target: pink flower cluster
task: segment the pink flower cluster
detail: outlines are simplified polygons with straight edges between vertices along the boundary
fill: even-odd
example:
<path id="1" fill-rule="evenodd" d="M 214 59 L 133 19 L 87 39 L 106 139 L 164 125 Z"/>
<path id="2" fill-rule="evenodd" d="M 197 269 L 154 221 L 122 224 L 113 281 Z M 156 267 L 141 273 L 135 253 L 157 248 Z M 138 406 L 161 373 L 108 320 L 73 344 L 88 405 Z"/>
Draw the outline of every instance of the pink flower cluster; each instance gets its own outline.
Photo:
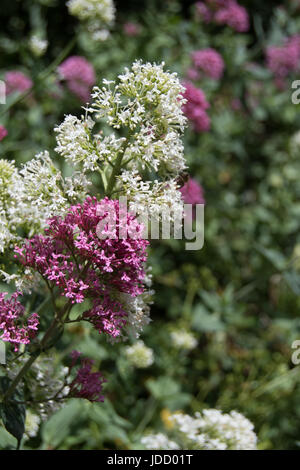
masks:
<path id="1" fill-rule="evenodd" d="M 89 101 L 91 90 L 96 81 L 95 72 L 92 64 L 89 63 L 84 57 L 78 56 L 72 56 L 67 59 L 58 67 L 58 71 L 61 77 L 65 80 L 70 91 L 75 95 L 83 102 Z"/>
<path id="2" fill-rule="evenodd" d="M 70 389 L 69 396 L 79 398 L 83 398 L 88 400 L 92 402 L 103 402 L 104 398 L 102 394 L 102 386 L 105 380 L 100 372 L 92 372 L 92 367 L 95 362 L 90 359 L 86 358 L 82 358 L 76 377 L 70 385 Z M 77 351 L 73 351 L 71 354 L 72 362 L 70 370 L 74 367 L 81 354 Z"/>
<path id="3" fill-rule="evenodd" d="M 183 95 L 187 102 L 183 106 L 183 110 L 188 119 L 193 123 L 194 130 L 197 132 L 204 132 L 210 130 L 210 119 L 206 112 L 206 111 L 210 106 L 206 99 L 204 92 L 200 89 L 196 88 L 191 82 L 187 81 L 183 83 L 184 88 L 185 86 L 185 91 Z"/>
<path id="4" fill-rule="evenodd" d="M 299 70 L 300 66 L 300 35 L 296 35 L 286 39 L 285 44 L 281 46 L 272 46 L 268 47 L 266 52 L 267 64 L 268 68 L 272 71 L 275 76 L 276 80 L 281 80 L 285 78 L 289 73 L 294 72 Z"/>
<path id="5" fill-rule="evenodd" d="M 6 91 L 7 95 L 8 95 L 15 92 L 24 92 L 31 88 L 33 84 L 32 80 L 20 71 L 11 71 L 6 73 L 4 79 L 6 86 Z"/>
<path id="6" fill-rule="evenodd" d="M 0 141 L 1 141 L 6 137 L 8 133 L 6 128 L 4 126 L 0 125 Z"/>
<path id="7" fill-rule="evenodd" d="M 120 336 L 122 327 L 126 324 L 127 314 L 118 298 L 120 293 L 126 293 L 134 297 L 142 293 L 144 289 L 142 283 L 145 277 L 144 266 L 146 259 L 146 248 L 149 242 L 141 238 L 144 227 L 138 223 L 134 215 L 127 213 L 126 209 L 119 206 L 119 201 L 106 198 L 98 202 L 96 198 L 88 197 L 83 204 L 79 204 L 71 207 L 65 217 L 54 217 L 48 221 L 49 226 L 45 231 L 45 236 L 38 235 L 28 241 L 21 247 L 16 247 L 16 255 L 24 266 L 34 268 L 50 285 L 59 289 L 60 294 L 67 298 L 73 303 L 81 303 L 86 299 L 91 299 L 92 307 L 83 314 L 85 319 L 91 322 L 100 333 L 104 332 L 114 337 Z M 124 231 L 131 237 L 123 237 Z M 111 221 L 112 215 L 115 219 Z"/>
<path id="8" fill-rule="evenodd" d="M 206 75 L 216 80 L 218 80 L 222 77 L 224 69 L 224 62 L 222 56 L 215 50 L 211 48 L 204 49 L 192 52 L 191 57 L 195 68 L 201 71 Z"/>
<path id="9" fill-rule="evenodd" d="M 202 186 L 198 183 L 198 181 L 192 178 L 189 178 L 188 180 L 182 188 L 180 188 L 180 191 L 185 204 L 205 204 L 204 194 Z"/>
<path id="10" fill-rule="evenodd" d="M 214 22 L 218 24 L 222 24 L 227 25 L 233 29 L 238 32 L 245 32 L 249 30 L 249 17 L 247 12 L 245 8 L 241 6 L 234 0 L 205 0 L 196 3 L 196 11 L 197 15 L 207 23 Z"/>
<path id="11" fill-rule="evenodd" d="M 25 316 L 25 307 L 17 300 L 21 293 L 16 291 L 9 299 L 5 299 L 7 293 L 0 293 L 0 331 L 2 331 L 0 338 L 3 341 L 11 343 L 15 345 L 15 351 L 18 351 L 18 344 L 29 344 L 31 339 L 36 335 L 39 323 L 39 318 L 36 312 L 29 316 L 25 325 L 21 318 Z"/>

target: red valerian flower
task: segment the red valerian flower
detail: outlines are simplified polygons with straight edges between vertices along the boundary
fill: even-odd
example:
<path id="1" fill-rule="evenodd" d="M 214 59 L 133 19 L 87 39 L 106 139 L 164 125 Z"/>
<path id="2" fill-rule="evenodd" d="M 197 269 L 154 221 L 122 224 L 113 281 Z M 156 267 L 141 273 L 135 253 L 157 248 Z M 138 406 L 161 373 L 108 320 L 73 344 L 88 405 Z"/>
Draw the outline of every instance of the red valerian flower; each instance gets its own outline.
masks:
<path id="1" fill-rule="evenodd" d="M 71 353 L 72 361 L 70 371 L 74 366 L 80 357 L 80 361 L 80 366 L 77 371 L 77 375 L 70 385 L 70 389 L 69 396 L 77 398 L 83 398 L 88 400 L 92 402 L 103 402 L 104 398 L 102 394 L 102 386 L 105 380 L 100 372 L 92 372 L 92 369 L 94 362 L 93 360 L 86 358 L 81 359 L 80 356 L 82 355 L 78 351 L 74 351 Z"/>
<path id="2" fill-rule="evenodd" d="M 26 324 L 23 319 L 25 315 L 25 307 L 17 300 L 21 293 L 16 291 L 9 299 L 5 299 L 7 293 L 5 292 L 0 294 L 0 332 L 2 331 L 0 338 L 3 341 L 11 343 L 15 346 L 15 351 L 18 351 L 18 344 L 29 344 L 32 338 L 34 338 L 38 329 L 39 321 L 39 317 L 37 313 L 34 313 L 29 316 Z"/>
<path id="3" fill-rule="evenodd" d="M 32 268 L 38 272 L 51 287 L 57 287 L 60 293 L 72 303 L 81 303 L 88 298 L 92 302 L 92 307 L 83 313 L 84 319 L 90 321 L 100 333 L 104 332 L 113 337 L 120 336 L 122 327 L 126 325 L 127 313 L 120 299 L 122 292 L 134 297 L 144 292 L 143 281 L 145 277 L 144 264 L 147 258 L 146 253 L 146 248 L 149 242 L 141 237 L 144 227 L 138 223 L 134 215 L 129 213 L 119 205 L 119 201 L 106 198 L 99 202 L 95 197 L 88 197 L 83 204 L 72 206 L 64 217 L 53 217 L 48 222 L 49 226 L 45 231 L 45 235 L 37 235 L 28 241 L 21 247 L 16 247 L 16 256 L 24 266 Z"/>

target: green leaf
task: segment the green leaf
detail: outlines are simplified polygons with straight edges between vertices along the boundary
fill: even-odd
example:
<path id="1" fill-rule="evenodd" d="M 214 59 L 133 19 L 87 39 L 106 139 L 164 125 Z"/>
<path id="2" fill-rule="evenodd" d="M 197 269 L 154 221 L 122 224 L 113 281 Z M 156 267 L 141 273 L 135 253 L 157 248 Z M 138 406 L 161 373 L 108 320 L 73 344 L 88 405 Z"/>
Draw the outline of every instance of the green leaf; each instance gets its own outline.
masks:
<path id="1" fill-rule="evenodd" d="M 284 279 L 291 289 L 296 295 L 300 295 L 300 276 L 298 273 L 294 272 L 285 272 L 283 275 Z"/>
<path id="2" fill-rule="evenodd" d="M 195 309 L 192 316 L 192 328 L 198 331 L 205 332 L 209 332 L 224 331 L 225 327 L 224 322 L 220 319 L 220 315 L 217 313 L 208 313 L 204 307 L 199 304 Z"/>
<path id="3" fill-rule="evenodd" d="M 21 440 L 25 430 L 26 409 L 24 404 L 19 404 L 15 402 L 22 401 L 23 395 L 17 389 L 12 396 L 9 402 L 0 404 L 0 416 L 2 420 L 4 426 L 9 433 L 17 439 L 19 448 Z M 3 376 L 0 379 L 0 390 L 3 395 L 8 389 L 12 381 L 8 378 Z"/>
<path id="4" fill-rule="evenodd" d="M 72 399 L 61 409 L 50 418 L 44 425 L 42 429 L 42 434 L 45 447 L 49 449 L 54 449 L 58 447 L 61 443 L 70 433 L 72 425 L 77 422 L 82 415 L 83 408 L 81 405 L 80 401 L 76 399 Z"/>
<path id="5" fill-rule="evenodd" d="M 285 258 L 282 254 L 282 253 L 276 250 L 263 247 L 264 246 L 255 245 L 256 250 L 261 253 L 264 257 L 268 259 L 271 264 L 273 264 L 274 267 L 280 271 L 284 270 L 286 268 L 287 262 Z"/>
<path id="6" fill-rule="evenodd" d="M 172 379 L 168 377 L 160 377 L 158 380 L 150 379 L 147 381 L 146 385 L 151 394 L 158 400 L 164 400 L 171 397 L 180 392 L 180 388 L 179 384 Z"/>
<path id="7" fill-rule="evenodd" d="M 2 425 L 0 422 L 0 450 L 14 450 L 16 446 L 16 441 L 14 437 L 9 433 L 8 433 Z"/>

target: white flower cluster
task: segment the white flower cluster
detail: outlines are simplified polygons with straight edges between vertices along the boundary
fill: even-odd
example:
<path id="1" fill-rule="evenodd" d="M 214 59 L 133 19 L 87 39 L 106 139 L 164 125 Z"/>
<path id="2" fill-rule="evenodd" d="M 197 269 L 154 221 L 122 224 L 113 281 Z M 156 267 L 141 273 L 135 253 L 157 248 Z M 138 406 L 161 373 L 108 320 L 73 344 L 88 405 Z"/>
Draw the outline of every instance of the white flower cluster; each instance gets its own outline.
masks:
<path id="1" fill-rule="evenodd" d="M 6 247 L 10 246 L 10 244 L 16 240 L 16 224 L 18 217 L 18 197 L 20 193 L 20 178 L 17 170 L 13 162 L 10 162 L 6 160 L 0 160 L 0 253 L 2 253 Z"/>
<path id="2" fill-rule="evenodd" d="M 61 173 L 55 166 L 47 151 L 37 155 L 31 160 L 23 165 L 22 169 L 18 170 L 13 163 L 5 160 L 0 160 L 0 215 L 1 219 L 0 244 L 0 251 L 3 251 L 9 240 L 17 238 L 16 231 L 18 227 L 25 227 L 29 236 L 41 231 L 44 227 L 47 221 L 51 216 L 62 214 L 69 205 L 76 200 L 85 198 L 89 182 L 83 174 L 79 172 L 75 172 L 72 176 L 64 179 Z"/>
<path id="3" fill-rule="evenodd" d="M 40 36 L 34 35 L 30 37 L 29 43 L 29 47 L 33 54 L 37 57 L 43 56 L 46 51 L 48 46 L 48 41 L 39 37 Z"/>
<path id="4" fill-rule="evenodd" d="M 141 439 L 141 443 L 147 448 L 145 449 L 154 450 L 179 450 L 179 447 L 177 443 L 171 440 L 169 440 L 167 436 L 162 433 L 158 433 L 156 434 L 150 434 L 146 436 Z"/>
<path id="5" fill-rule="evenodd" d="M 179 349 L 188 350 L 188 351 L 194 349 L 197 345 L 198 343 L 196 339 L 193 334 L 186 330 L 182 329 L 178 330 L 174 330 L 170 332 L 171 340 L 171 341 L 175 348 Z"/>
<path id="6" fill-rule="evenodd" d="M 158 170 L 160 168 L 176 174 L 185 168 L 185 161 L 183 155 L 183 146 L 181 140 L 181 133 L 184 129 L 186 122 L 182 109 L 184 103 L 183 94 L 184 90 L 176 74 L 163 71 L 164 63 L 158 65 L 137 61 L 132 64 L 131 70 L 125 68 L 125 74 L 118 76 L 119 80 L 117 84 L 113 81 L 105 81 L 102 88 L 95 87 L 92 96 L 94 100 L 90 111 L 95 113 L 97 118 L 105 118 L 108 124 L 116 129 L 127 128 L 129 133 L 124 154 L 126 158 L 135 159 L 140 163 Z"/>
<path id="7" fill-rule="evenodd" d="M 18 233 L 22 230 L 25 237 L 30 237 L 37 233 L 41 233 L 46 225 L 48 219 L 54 215 L 62 214 L 73 203 L 85 199 L 90 182 L 82 172 L 74 172 L 72 176 L 64 178 L 61 173 L 55 166 L 47 151 L 37 155 L 23 166 L 20 170 L 16 168 L 15 164 L 4 159 L 0 160 L 0 254 L 7 249 L 12 250 L 15 244 L 23 240 Z M 28 268 L 21 277 L 14 274 L 9 274 L 1 270 L 0 275 L 6 282 L 15 281 L 18 289 L 27 290 L 36 285 L 38 276 L 33 274 Z"/>
<path id="8" fill-rule="evenodd" d="M 114 134 L 101 138 L 100 134 L 93 135 L 91 131 L 96 123 L 89 117 L 79 119 L 75 116 L 71 115 L 67 115 L 62 123 L 55 128 L 57 144 L 55 151 L 65 158 L 74 165 L 80 165 L 84 172 L 89 171 L 95 171 L 99 170 L 101 163 L 105 162 L 112 161 L 117 153 L 121 150 L 124 138 L 117 139 Z"/>
<path id="9" fill-rule="evenodd" d="M 33 413 L 28 409 L 26 411 L 25 427 L 24 440 L 27 440 L 36 436 L 38 433 L 41 420 L 39 416 L 37 414 Z"/>
<path id="10" fill-rule="evenodd" d="M 181 224 L 184 209 L 183 202 L 177 183 L 173 178 L 165 182 L 152 181 L 143 181 L 137 170 L 130 171 L 124 170 L 119 178 L 122 184 L 123 190 L 129 201 L 129 209 L 134 213 L 148 217 L 151 216 L 152 220 L 171 220 L 172 222 L 177 221 Z"/>
<path id="11" fill-rule="evenodd" d="M 153 350 L 145 346 L 144 342 L 141 339 L 131 346 L 125 347 L 125 354 L 129 362 L 133 367 L 140 368 L 146 368 L 152 365 L 154 361 L 154 357 Z"/>
<path id="12" fill-rule="evenodd" d="M 235 411 L 226 414 L 216 409 L 207 409 L 200 413 L 196 413 L 195 417 L 185 414 L 177 412 L 172 414 L 168 419 L 172 428 L 172 438 L 178 449 L 185 450 L 255 450 L 257 445 L 257 437 L 255 433 L 253 424 L 241 414 Z M 168 438 L 160 434 L 147 436 L 141 440 L 147 449 L 163 449 L 163 444 L 168 442 Z"/>
<path id="13" fill-rule="evenodd" d="M 52 414 L 60 409 L 63 404 L 63 399 L 68 397 L 70 390 L 68 383 L 70 382 L 69 371 L 69 367 L 56 367 L 52 358 L 44 356 L 40 356 L 33 364 L 31 368 L 31 374 L 26 377 L 26 387 L 30 392 L 31 412 L 35 414 L 43 421 L 47 419 Z M 13 363 L 12 366 L 6 366 L 9 378 L 13 379 L 17 374 L 28 358 L 28 356 L 23 356 L 18 359 L 17 363 Z"/>
<path id="14" fill-rule="evenodd" d="M 194 418 L 188 415 L 180 413 L 175 413 L 170 417 L 170 421 L 173 422 L 182 440 L 193 449 L 214 450 L 252 450 L 256 449 L 257 439 L 253 424 L 241 414 L 235 411 L 231 411 L 228 415 L 216 409 L 207 409 L 200 413 L 196 413 Z"/>
<path id="15" fill-rule="evenodd" d="M 119 83 L 104 80 L 102 88 L 95 87 L 92 96 L 93 101 L 86 109 L 86 115 L 80 119 L 69 114 L 62 123 L 55 128 L 57 142 L 56 151 L 63 157 L 84 172 L 95 171 L 100 172 L 104 186 L 104 191 L 111 195 L 110 181 L 113 177 L 114 192 L 121 196 L 125 195 L 129 200 L 129 208 L 139 215 L 147 212 L 149 216 L 159 220 L 165 219 L 182 222 L 183 212 L 183 200 L 176 181 L 178 176 L 186 167 L 181 135 L 187 122 L 182 110 L 184 90 L 176 74 L 164 71 L 164 64 L 145 64 L 135 61 L 130 70 L 125 68 L 125 73 L 119 76 Z M 100 132 L 95 132 L 96 122 L 104 120 L 114 131 L 106 135 Z M 121 136 L 116 135 L 119 131 Z"/>
<path id="16" fill-rule="evenodd" d="M 77 17 L 81 21 L 86 23 L 88 31 L 91 33 L 94 40 L 105 40 L 109 35 L 109 30 L 107 29 L 113 25 L 115 17 L 115 8 L 112 0 L 69 0 L 67 4 L 70 14 Z"/>

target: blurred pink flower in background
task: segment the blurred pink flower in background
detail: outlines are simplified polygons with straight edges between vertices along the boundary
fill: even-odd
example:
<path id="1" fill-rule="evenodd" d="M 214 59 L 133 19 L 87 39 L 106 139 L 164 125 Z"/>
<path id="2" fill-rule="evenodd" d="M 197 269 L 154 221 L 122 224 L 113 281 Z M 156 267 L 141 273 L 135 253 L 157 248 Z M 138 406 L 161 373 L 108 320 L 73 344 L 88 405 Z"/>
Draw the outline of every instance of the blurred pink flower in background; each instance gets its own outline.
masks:
<path id="1" fill-rule="evenodd" d="M 199 73 L 196 69 L 191 67 L 187 70 L 186 75 L 189 80 L 198 80 L 200 77 Z"/>
<path id="2" fill-rule="evenodd" d="M 204 1 L 196 3 L 196 15 L 201 18 L 204 22 L 208 23 L 213 22 L 226 25 L 232 28 L 238 32 L 245 32 L 249 30 L 249 17 L 246 9 L 238 4 L 235 0 L 204 0 Z"/>
<path id="3" fill-rule="evenodd" d="M 210 23 L 213 19 L 213 13 L 207 5 L 203 2 L 197 2 L 196 5 L 196 15 L 206 23 Z"/>
<path id="4" fill-rule="evenodd" d="M 31 88 L 33 84 L 32 80 L 20 71 L 11 71 L 6 73 L 4 79 L 6 86 L 6 91 L 7 95 L 8 95 L 15 92 L 24 92 Z"/>
<path id="5" fill-rule="evenodd" d="M 205 204 L 204 193 L 202 186 L 198 183 L 198 181 L 192 178 L 189 178 L 188 180 L 180 190 L 183 200 L 185 204 Z"/>
<path id="6" fill-rule="evenodd" d="M 214 19 L 216 23 L 228 25 L 233 29 L 238 32 L 245 32 L 249 30 L 249 19 L 248 14 L 245 8 L 239 5 L 234 1 L 229 1 L 227 5 L 216 12 Z"/>
<path id="7" fill-rule="evenodd" d="M 65 80 L 70 91 L 75 95 L 83 102 L 89 101 L 91 90 L 96 80 L 95 73 L 93 65 L 88 62 L 84 57 L 78 56 L 72 56 L 67 59 L 58 67 L 58 71 L 61 77 L 61 78 Z"/>
<path id="8" fill-rule="evenodd" d="M 275 76 L 277 83 L 282 85 L 282 79 L 288 76 L 289 73 L 298 71 L 300 68 L 300 35 L 295 35 L 285 39 L 285 43 L 281 46 L 269 46 L 266 51 L 266 58 L 268 67 L 272 72 Z"/>
<path id="9" fill-rule="evenodd" d="M 221 78 L 223 74 L 224 68 L 224 62 L 222 56 L 215 50 L 211 48 L 204 49 L 192 52 L 191 55 L 194 67 L 202 71 L 206 75 L 212 78 L 217 80 Z"/>
<path id="10" fill-rule="evenodd" d="M 140 26 L 137 24 L 132 22 L 128 22 L 123 25 L 123 29 L 124 33 L 128 36 L 134 37 L 138 35 L 140 32 Z"/>
<path id="11" fill-rule="evenodd" d="M 209 130 L 211 125 L 210 119 L 206 112 L 206 111 L 210 106 L 206 99 L 204 92 L 200 89 L 195 87 L 190 81 L 186 81 L 182 84 L 186 89 L 183 95 L 187 102 L 183 106 L 183 110 L 188 119 L 193 123 L 194 130 L 197 132 L 205 132 Z"/>
<path id="12" fill-rule="evenodd" d="M 6 128 L 4 126 L 0 125 L 0 141 L 1 141 L 7 136 L 8 132 Z"/>

